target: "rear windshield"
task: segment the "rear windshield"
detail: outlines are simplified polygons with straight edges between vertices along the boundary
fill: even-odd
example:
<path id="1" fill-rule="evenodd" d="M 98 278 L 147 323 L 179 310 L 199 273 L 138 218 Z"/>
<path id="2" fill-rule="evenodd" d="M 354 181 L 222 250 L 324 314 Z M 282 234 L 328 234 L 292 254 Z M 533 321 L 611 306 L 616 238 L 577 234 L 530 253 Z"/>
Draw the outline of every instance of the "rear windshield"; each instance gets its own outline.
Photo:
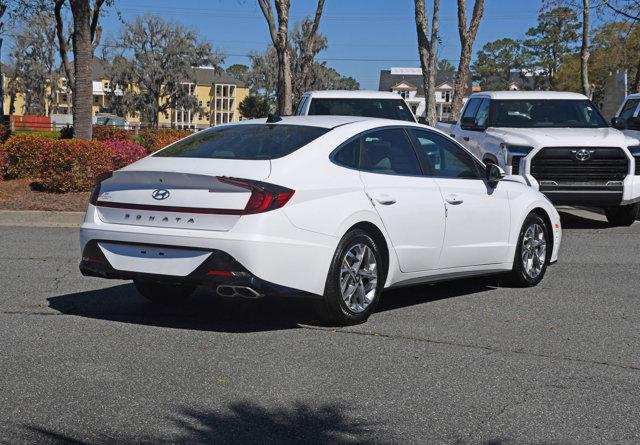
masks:
<path id="1" fill-rule="evenodd" d="M 566 100 L 543 99 L 539 100 L 491 100 L 493 127 L 540 128 L 552 128 L 556 127 L 575 128 L 600 128 L 609 126 L 606 121 L 594 105 L 589 100 Z"/>
<path id="2" fill-rule="evenodd" d="M 153 155 L 159 157 L 179 157 L 217 159 L 267 160 L 283 157 L 293 152 L 326 133 L 330 129 L 317 127 L 281 124 L 245 124 L 209 129 L 180 141 L 169 147 Z"/>
<path id="3" fill-rule="evenodd" d="M 314 98 L 311 102 L 308 113 L 310 115 L 329 115 L 358 116 L 399 120 L 415 122 L 415 118 L 402 99 L 360 99 L 336 98 L 332 99 L 326 98 Z"/>

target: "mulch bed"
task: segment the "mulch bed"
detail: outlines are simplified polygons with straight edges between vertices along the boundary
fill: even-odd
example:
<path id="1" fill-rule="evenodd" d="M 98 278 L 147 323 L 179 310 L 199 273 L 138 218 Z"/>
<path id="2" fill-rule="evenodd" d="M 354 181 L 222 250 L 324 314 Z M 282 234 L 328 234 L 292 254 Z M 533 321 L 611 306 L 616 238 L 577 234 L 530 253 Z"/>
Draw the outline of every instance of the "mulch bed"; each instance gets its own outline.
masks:
<path id="1" fill-rule="evenodd" d="M 59 211 L 85 211 L 90 196 L 90 192 L 74 192 L 61 194 L 38 191 L 29 179 L 20 179 L 18 180 L 0 180 L 0 210 L 36 210 Z"/>

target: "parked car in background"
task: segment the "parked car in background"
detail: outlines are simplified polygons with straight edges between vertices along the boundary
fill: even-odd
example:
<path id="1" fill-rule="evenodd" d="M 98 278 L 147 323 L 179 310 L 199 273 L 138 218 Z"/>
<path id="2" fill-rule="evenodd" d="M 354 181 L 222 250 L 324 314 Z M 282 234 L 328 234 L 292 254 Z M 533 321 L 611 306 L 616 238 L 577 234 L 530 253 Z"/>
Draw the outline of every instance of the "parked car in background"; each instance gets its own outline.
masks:
<path id="1" fill-rule="evenodd" d="M 454 124 L 436 124 L 438 128 L 455 138 L 486 163 L 501 165 L 509 174 L 522 176 L 530 186 L 544 193 L 554 204 L 581 205 L 604 208 L 608 221 L 615 225 L 630 225 L 636 220 L 640 206 L 640 167 L 637 162 L 640 152 L 639 141 L 610 126 L 592 102 L 585 96 L 577 93 L 529 91 L 500 91 L 477 93 L 470 96 L 458 122 Z"/>
<path id="2" fill-rule="evenodd" d="M 275 295 L 308 297 L 317 301 L 322 315 L 333 323 L 350 324 L 365 321 L 375 308 L 383 289 L 466 276 L 504 273 L 515 286 L 536 286 L 543 278 L 548 265 L 557 260 L 561 237 L 559 214 L 542 194 L 519 182 L 503 178 L 503 172 L 497 165 L 484 165 L 466 149 L 438 131 L 416 123 L 356 117 L 322 116 L 296 116 L 247 121 L 200 131 L 102 179 L 94 188 L 80 233 L 82 254 L 80 269 L 85 276 L 132 280 L 141 294 L 152 301 L 183 302 L 199 285 L 208 286 L 224 296 L 252 298 Z"/>
<path id="3" fill-rule="evenodd" d="M 294 115 L 329 115 L 358 116 L 399 120 L 403 121 L 416 122 L 416 118 L 407 104 L 399 94 L 392 92 L 339 90 L 331 90 L 329 91 L 313 91 L 304 93 L 295 111 Z"/>
<path id="4" fill-rule="evenodd" d="M 612 121 L 612 125 L 627 135 L 640 140 L 640 94 L 633 94 L 626 97 L 626 98 L 621 105 L 615 117 Z M 635 156 L 640 156 L 640 153 L 636 153 Z"/>

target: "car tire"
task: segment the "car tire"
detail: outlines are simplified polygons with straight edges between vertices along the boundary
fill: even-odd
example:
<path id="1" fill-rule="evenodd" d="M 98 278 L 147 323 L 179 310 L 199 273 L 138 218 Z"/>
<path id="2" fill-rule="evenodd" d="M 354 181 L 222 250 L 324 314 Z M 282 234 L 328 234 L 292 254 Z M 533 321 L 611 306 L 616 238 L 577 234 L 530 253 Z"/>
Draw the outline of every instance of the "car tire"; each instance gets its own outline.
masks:
<path id="1" fill-rule="evenodd" d="M 507 278 L 508 283 L 515 287 L 531 287 L 535 286 L 541 282 L 546 272 L 550 257 L 551 252 L 550 248 L 549 231 L 546 223 L 540 216 L 534 213 L 530 213 L 525 220 L 520 231 L 516 248 L 516 252 L 512 270 Z"/>
<path id="2" fill-rule="evenodd" d="M 164 304 L 177 304 L 186 301 L 195 292 L 195 286 L 193 285 L 160 282 L 147 280 L 141 280 L 137 279 L 133 281 L 136 289 L 144 298 L 155 303 Z"/>
<path id="3" fill-rule="evenodd" d="M 365 322 L 374 311 L 379 301 L 386 277 L 386 272 L 378 246 L 372 237 L 365 231 L 357 229 L 349 232 L 342 238 L 333 257 L 327 278 L 323 297 L 316 307 L 323 322 L 334 325 L 351 325 Z"/>
<path id="4" fill-rule="evenodd" d="M 605 208 L 605 214 L 608 221 L 612 226 L 631 226 L 638 217 L 640 209 L 640 203 L 634 203 L 636 204 L 625 205 L 617 207 L 613 207 Z"/>

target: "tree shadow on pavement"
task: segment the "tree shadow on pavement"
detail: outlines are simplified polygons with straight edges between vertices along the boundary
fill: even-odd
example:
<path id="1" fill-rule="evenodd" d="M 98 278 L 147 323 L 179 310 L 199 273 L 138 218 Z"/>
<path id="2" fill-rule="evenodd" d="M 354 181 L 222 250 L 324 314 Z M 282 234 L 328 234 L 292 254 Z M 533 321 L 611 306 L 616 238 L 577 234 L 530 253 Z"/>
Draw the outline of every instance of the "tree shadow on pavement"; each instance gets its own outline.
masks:
<path id="1" fill-rule="evenodd" d="M 161 421 L 162 427 L 156 437 L 150 436 L 130 437 L 128 432 L 98 431 L 94 432 L 80 426 L 69 426 L 69 431 L 57 431 L 39 426 L 27 426 L 20 434 L 23 438 L 38 443 L 63 444 L 129 444 L 152 443 L 229 444 L 280 444 L 284 443 L 305 444 L 353 444 L 388 443 L 393 441 L 388 432 L 369 419 L 365 420 L 351 417 L 344 406 L 337 404 L 329 404 L 314 406 L 300 402 L 296 403 L 289 407 L 278 407 L 268 408 L 248 401 L 230 403 L 226 409 L 218 411 L 211 410 L 201 411 L 190 408 L 184 408 L 174 417 Z"/>

